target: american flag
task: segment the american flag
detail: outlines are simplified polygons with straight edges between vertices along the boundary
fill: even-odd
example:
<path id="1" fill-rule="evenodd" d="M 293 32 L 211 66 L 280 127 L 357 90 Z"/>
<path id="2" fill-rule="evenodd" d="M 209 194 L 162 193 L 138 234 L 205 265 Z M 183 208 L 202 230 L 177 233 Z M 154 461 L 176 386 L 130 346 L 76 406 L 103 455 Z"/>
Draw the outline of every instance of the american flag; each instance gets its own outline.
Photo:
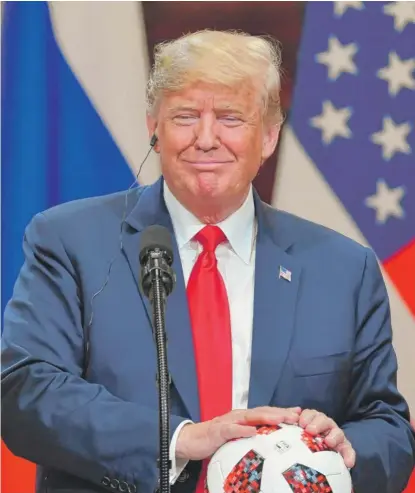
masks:
<path id="1" fill-rule="evenodd" d="M 415 346 L 415 127 L 415 2 L 264 2 L 260 1 L 180 2 L 2 2 L 2 210 L 8 212 L 2 216 L 2 307 L 9 298 L 22 261 L 21 242 L 25 226 L 34 214 L 59 202 L 128 188 L 138 168 L 148 146 L 144 95 L 147 74 L 155 44 L 202 28 L 235 29 L 261 35 L 268 34 L 281 41 L 283 58 L 282 106 L 287 116 L 279 147 L 262 168 L 254 184 L 265 202 L 331 227 L 373 248 L 381 263 L 390 296 L 395 344 L 399 365 L 398 383 L 415 415 L 415 388 L 413 384 L 413 353 Z M 5 493 L 29 493 L 34 490 L 34 465 L 14 457 L 3 445 L 1 490 Z M 145 184 L 159 177 L 159 162 L 151 155 L 140 176 Z M 415 493 L 414 483 L 405 493 Z"/>
<path id="2" fill-rule="evenodd" d="M 415 67 L 415 25 L 410 21 L 415 19 L 415 5 L 408 2 L 392 3 L 355 1 L 332 4 L 328 2 L 310 5 L 306 13 L 290 121 L 294 131 L 305 150 L 342 203 L 382 262 L 387 262 L 392 256 L 406 247 L 415 240 L 415 80 L 413 74 Z"/>
<path id="3" fill-rule="evenodd" d="M 291 282 L 292 273 L 289 270 L 282 266 L 280 266 L 279 271 L 279 277 L 288 281 Z"/>

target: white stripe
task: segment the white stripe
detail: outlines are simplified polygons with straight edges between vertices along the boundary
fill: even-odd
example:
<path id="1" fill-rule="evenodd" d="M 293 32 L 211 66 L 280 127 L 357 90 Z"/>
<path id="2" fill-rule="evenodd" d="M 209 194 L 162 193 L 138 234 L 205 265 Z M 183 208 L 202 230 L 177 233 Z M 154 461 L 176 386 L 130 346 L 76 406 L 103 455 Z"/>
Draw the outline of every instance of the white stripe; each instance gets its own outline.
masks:
<path id="1" fill-rule="evenodd" d="M 55 35 L 67 61 L 97 110 L 135 174 L 149 147 L 149 138 L 145 121 L 146 110 L 145 105 L 145 92 L 148 70 L 148 54 L 140 2 L 49 2 Z M 143 168 L 139 181 L 143 183 L 151 183 L 157 179 L 160 173 L 158 158 L 153 151 Z"/>
<path id="2" fill-rule="evenodd" d="M 279 208 L 293 213 L 310 220 L 324 225 L 340 232 L 364 245 L 369 245 L 353 220 L 312 161 L 305 152 L 290 126 L 286 124 L 282 137 L 278 171 L 273 193 L 273 205 Z M 415 415 L 415 397 L 414 374 L 415 320 L 385 272 L 383 272 L 390 300 L 394 335 L 394 346 L 397 354 L 399 366 L 398 377 L 398 383 L 400 390 L 408 401 L 412 411 Z"/>

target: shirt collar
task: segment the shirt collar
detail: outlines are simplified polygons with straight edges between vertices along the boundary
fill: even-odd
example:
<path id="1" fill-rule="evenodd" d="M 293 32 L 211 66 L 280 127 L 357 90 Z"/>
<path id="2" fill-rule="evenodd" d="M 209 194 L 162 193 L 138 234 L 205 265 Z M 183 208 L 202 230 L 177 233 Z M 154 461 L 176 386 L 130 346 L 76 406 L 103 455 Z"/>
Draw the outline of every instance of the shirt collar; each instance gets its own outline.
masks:
<path id="1" fill-rule="evenodd" d="M 223 221 L 216 225 L 222 229 L 235 253 L 248 265 L 251 258 L 255 217 L 255 211 L 252 188 L 251 186 L 247 197 L 240 208 Z M 164 181 L 163 192 L 165 202 L 171 218 L 179 249 L 183 248 L 204 226 L 200 221 L 177 200 Z"/>

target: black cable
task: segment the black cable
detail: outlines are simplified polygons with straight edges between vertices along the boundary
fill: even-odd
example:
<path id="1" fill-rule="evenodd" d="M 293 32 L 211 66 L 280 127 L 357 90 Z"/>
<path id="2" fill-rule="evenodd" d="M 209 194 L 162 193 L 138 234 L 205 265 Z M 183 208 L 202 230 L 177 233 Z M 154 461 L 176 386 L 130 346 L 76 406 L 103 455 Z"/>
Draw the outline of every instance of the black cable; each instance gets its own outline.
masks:
<path id="1" fill-rule="evenodd" d="M 147 159 L 157 140 L 157 138 L 154 134 L 150 142 L 150 147 L 147 153 L 141 163 L 138 171 L 133 182 L 127 190 L 125 194 L 125 202 L 123 214 L 120 226 L 119 241 L 119 250 L 110 262 L 105 280 L 102 286 L 92 295 L 90 303 L 91 315 L 88 324 L 85 328 L 84 333 L 84 361 L 82 374 L 81 376 L 85 379 L 87 375 L 89 367 L 91 350 L 90 345 L 90 338 L 94 314 L 94 301 L 103 291 L 108 284 L 113 264 L 118 257 L 122 253 L 123 247 L 123 231 L 128 205 L 128 199 L 130 191 L 138 184 L 137 181 L 143 166 Z"/>

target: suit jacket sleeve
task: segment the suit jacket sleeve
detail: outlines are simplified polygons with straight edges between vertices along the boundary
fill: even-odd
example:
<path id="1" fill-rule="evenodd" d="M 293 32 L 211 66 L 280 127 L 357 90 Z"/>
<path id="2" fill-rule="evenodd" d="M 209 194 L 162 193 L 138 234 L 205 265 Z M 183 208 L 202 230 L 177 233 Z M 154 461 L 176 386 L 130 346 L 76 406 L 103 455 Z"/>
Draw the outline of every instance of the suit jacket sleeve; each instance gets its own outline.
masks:
<path id="1" fill-rule="evenodd" d="M 409 423 L 409 416 L 407 404 L 397 389 L 397 362 L 392 343 L 392 334 L 389 302 L 384 282 L 375 256 L 372 251 L 367 250 L 365 267 L 357 307 L 357 329 L 354 364 L 348 406 L 348 420 L 342 428 L 356 451 L 356 464 L 352 471 L 352 475 L 355 493 L 401 493 L 405 487 L 414 466 L 415 444 L 414 433 Z"/>
<path id="2" fill-rule="evenodd" d="M 37 215 L 27 229 L 24 240 L 25 261 L 14 289 L 14 294 L 5 311 L 2 364 L 2 437 L 13 453 L 43 466 L 59 469 L 98 484 L 105 484 L 105 477 L 134 484 L 138 490 L 151 491 L 155 488 L 158 472 L 156 462 L 158 455 L 158 411 L 130 402 L 126 402 L 108 392 L 103 386 L 81 379 L 83 359 L 82 296 L 76 265 L 43 215 Z M 178 416 L 171 416 L 171 435 L 184 418 Z"/>

